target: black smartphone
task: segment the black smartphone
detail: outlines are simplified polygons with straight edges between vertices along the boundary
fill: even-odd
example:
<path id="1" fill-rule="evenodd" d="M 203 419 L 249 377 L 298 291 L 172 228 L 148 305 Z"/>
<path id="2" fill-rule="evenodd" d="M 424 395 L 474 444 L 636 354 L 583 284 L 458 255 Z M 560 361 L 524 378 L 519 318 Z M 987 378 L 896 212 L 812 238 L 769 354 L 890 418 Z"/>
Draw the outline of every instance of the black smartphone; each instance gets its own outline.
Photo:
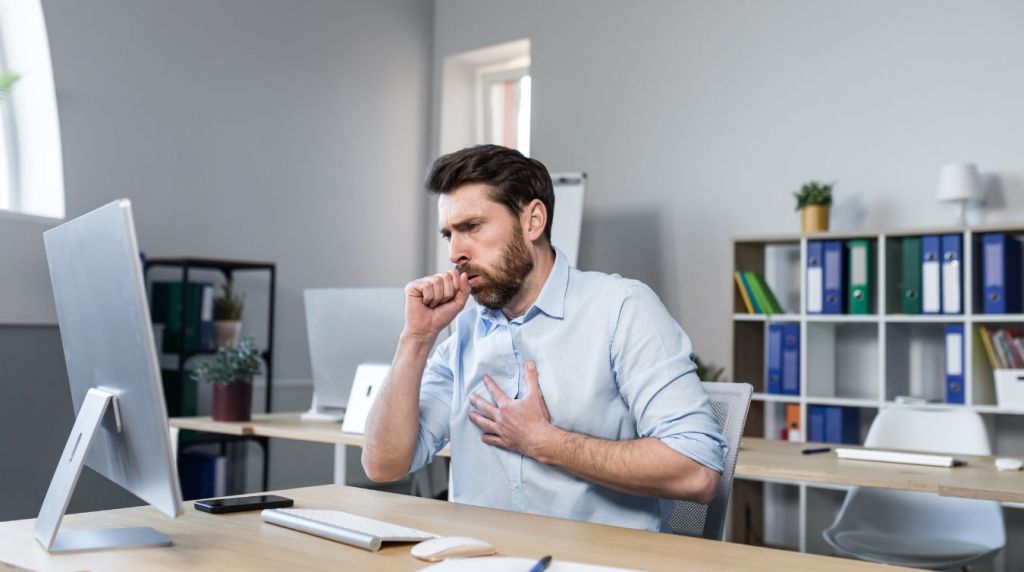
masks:
<path id="1" fill-rule="evenodd" d="M 281 508 L 293 506 L 294 502 L 292 499 L 274 495 L 257 495 L 253 496 L 218 499 L 199 500 L 194 502 L 194 507 L 198 510 L 215 514 L 220 514 L 274 508 Z"/>

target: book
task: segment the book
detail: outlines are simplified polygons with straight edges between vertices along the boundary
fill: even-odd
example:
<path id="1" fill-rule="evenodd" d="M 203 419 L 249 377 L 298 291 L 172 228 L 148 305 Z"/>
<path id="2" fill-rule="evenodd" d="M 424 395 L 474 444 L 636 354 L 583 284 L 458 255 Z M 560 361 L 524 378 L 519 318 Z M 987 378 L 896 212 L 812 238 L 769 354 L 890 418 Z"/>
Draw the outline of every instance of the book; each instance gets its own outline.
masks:
<path id="1" fill-rule="evenodd" d="M 752 277 L 764 295 L 767 303 L 772 313 L 779 314 L 786 313 L 764 278 L 759 273 L 751 272 Z"/>
<path id="2" fill-rule="evenodd" d="M 741 276 L 739 272 L 734 272 L 733 274 L 737 289 L 744 304 L 749 314 L 757 314 L 753 305 L 749 294 L 744 284 Z"/>
<path id="3" fill-rule="evenodd" d="M 765 313 L 759 301 L 756 297 L 751 282 L 750 284 L 748 273 L 744 272 L 740 272 L 739 275 L 755 313 L 758 314 Z"/>
<path id="4" fill-rule="evenodd" d="M 986 326 L 981 326 L 979 331 L 983 347 L 993 369 L 1000 369 L 1001 365 L 995 353 L 992 340 L 992 335 Z"/>

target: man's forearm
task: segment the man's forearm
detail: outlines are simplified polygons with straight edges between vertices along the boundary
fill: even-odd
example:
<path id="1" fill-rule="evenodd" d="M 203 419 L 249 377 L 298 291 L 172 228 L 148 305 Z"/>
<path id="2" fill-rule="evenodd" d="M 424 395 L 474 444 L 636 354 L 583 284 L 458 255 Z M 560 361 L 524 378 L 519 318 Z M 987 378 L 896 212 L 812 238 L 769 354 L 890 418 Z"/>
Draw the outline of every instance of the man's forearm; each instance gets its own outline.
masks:
<path id="1" fill-rule="evenodd" d="M 585 479 L 617 491 L 638 495 L 690 500 L 705 503 L 711 500 L 717 487 L 718 473 L 675 451 L 656 438 L 643 438 L 625 441 L 610 441 L 554 428 L 541 440 L 534 456 L 538 461 L 560 467 Z"/>
<path id="2" fill-rule="evenodd" d="M 408 472 L 415 450 L 419 427 L 419 391 L 422 377 L 433 340 L 402 334 L 389 373 L 376 398 L 367 419 L 362 457 L 362 464 L 368 475 L 374 481 L 395 481 Z"/>

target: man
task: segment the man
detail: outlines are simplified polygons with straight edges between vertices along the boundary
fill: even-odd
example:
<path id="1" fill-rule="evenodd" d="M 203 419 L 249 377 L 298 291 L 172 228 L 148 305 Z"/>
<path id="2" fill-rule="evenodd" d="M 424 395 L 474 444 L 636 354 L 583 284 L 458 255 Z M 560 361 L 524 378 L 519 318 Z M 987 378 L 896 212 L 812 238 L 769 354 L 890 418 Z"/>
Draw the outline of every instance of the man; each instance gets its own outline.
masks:
<path id="1" fill-rule="evenodd" d="M 450 244 L 451 271 L 414 281 L 406 286 L 406 323 L 389 374 L 369 415 L 362 463 L 374 481 L 392 481 L 427 464 L 449 441 L 452 446 L 453 498 L 458 502 L 651 530 L 664 530 L 666 498 L 709 502 L 715 494 L 726 448 L 691 359 L 691 343 L 648 286 L 614 275 L 576 271 L 550 243 L 554 198 L 550 176 L 543 164 L 504 147 L 486 145 L 465 149 L 436 160 L 427 179 L 427 190 L 438 194 L 440 232 Z M 439 333 L 454 320 L 454 333 L 429 355 Z M 462 312 L 471 294 L 480 306 Z"/>

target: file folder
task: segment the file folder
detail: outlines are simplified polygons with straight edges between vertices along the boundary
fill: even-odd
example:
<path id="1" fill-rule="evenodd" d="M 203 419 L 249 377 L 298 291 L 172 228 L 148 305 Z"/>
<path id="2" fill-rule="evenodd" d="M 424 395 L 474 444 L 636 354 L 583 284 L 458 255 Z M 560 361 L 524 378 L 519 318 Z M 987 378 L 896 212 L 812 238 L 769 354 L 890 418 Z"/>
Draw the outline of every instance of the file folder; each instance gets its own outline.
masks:
<path id="1" fill-rule="evenodd" d="M 821 314 L 823 310 L 823 291 L 824 289 L 822 260 L 823 262 L 823 243 L 820 241 L 807 241 L 807 251 L 806 270 L 807 276 L 806 299 L 806 311 L 810 314 Z"/>
<path id="2" fill-rule="evenodd" d="M 745 272 L 740 272 L 739 275 L 748 295 L 754 309 L 754 313 L 759 314 L 767 313 L 765 308 L 762 305 L 760 301 L 757 297 L 750 279 L 749 273 Z"/>
<path id="3" fill-rule="evenodd" d="M 773 394 L 782 394 L 782 389 L 783 345 L 784 337 L 783 324 L 770 323 L 768 326 L 768 347 L 767 356 L 768 366 L 766 369 L 766 392 Z"/>
<path id="4" fill-rule="evenodd" d="M 904 314 L 921 314 L 922 310 L 921 295 L 921 274 L 922 270 L 921 255 L 921 237 L 905 237 L 902 242 L 901 304 L 902 309 Z"/>
<path id="5" fill-rule="evenodd" d="M 849 281 L 848 314 L 871 314 L 873 301 L 871 293 L 872 283 L 872 270 L 870 241 L 861 239 L 848 241 L 849 255 Z"/>
<path id="6" fill-rule="evenodd" d="M 800 373 L 799 368 L 800 324 L 782 324 L 783 341 L 782 346 L 782 370 L 781 393 L 795 396 L 800 394 Z"/>
<path id="7" fill-rule="evenodd" d="M 859 412 L 858 408 L 839 406 L 827 406 L 825 413 L 825 441 L 832 443 L 859 444 Z"/>
<path id="8" fill-rule="evenodd" d="M 749 314 L 754 314 L 758 313 L 755 308 L 741 276 L 741 272 L 734 272 L 733 274 L 737 289 L 743 304 Z"/>
<path id="9" fill-rule="evenodd" d="M 823 247 L 824 297 L 822 314 L 842 314 L 844 306 L 843 286 L 843 244 L 839 241 L 825 241 Z"/>
<path id="10" fill-rule="evenodd" d="M 964 324 L 947 324 L 945 328 L 945 360 L 946 402 L 953 404 L 964 404 Z"/>
<path id="11" fill-rule="evenodd" d="M 922 314 L 937 314 L 941 312 L 941 244 L 940 237 L 936 235 L 928 235 L 921 238 L 921 255 L 922 263 L 921 278 L 922 282 L 921 289 Z"/>
<path id="12" fill-rule="evenodd" d="M 992 233 L 983 236 L 983 289 L 984 295 L 983 306 L 985 314 L 1021 313 L 1021 244 L 1017 239 L 1004 233 Z"/>
<path id="13" fill-rule="evenodd" d="M 825 425 L 826 407 L 818 405 L 810 405 L 808 408 L 808 441 L 813 442 L 826 442 Z"/>
<path id="14" fill-rule="evenodd" d="M 962 308 L 962 235 L 943 235 L 942 240 L 942 314 L 961 314 Z"/>

